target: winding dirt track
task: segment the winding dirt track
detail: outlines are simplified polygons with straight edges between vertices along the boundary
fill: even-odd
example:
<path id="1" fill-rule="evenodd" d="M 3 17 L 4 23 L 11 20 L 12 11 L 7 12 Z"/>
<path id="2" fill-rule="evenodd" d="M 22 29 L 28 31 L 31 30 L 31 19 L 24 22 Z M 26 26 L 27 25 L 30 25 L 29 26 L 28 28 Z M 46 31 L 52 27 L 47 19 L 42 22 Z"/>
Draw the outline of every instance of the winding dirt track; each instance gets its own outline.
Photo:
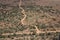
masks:
<path id="1" fill-rule="evenodd" d="M 25 25 L 24 20 L 26 19 L 26 15 L 24 10 L 21 6 L 20 9 L 22 9 L 22 13 L 24 14 L 24 18 L 22 20 L 21 18 L 21 22 L 24 26 Z"/>
<path id="2" fill-rule="evenodd" d="M 22 3 L 21 5 L 21 0 L 20 0 L 19 5 L 20 10 L 21 9 L 24 16 L 24 17 L 25 18 L 21 19 L 21 23 L 24 25 L 25 25 L 24 21 L 25 23 L 24 19 L 25 21 L 26 17 L 25 10 L 21 7 Z"/>
<path id="3" fill-rule="evenodd" d="M 26 18 L 25 10 L 21 7 L 20 7 L 21 5 L 22 4 L 19 5 L 20 9 L 22 9 L 22 13 L 24 14 L 24 18 L 22 20 L 21 18 L 21 22 L 24 26 L 25 25 L 24 21 Z M 40 32 L 36 26 L 34 26 L 36 29 L 36 33 L 38 33 L 39 35 Z M 20 3 L 21 3 L 21 2 L 20 1 Z"/>

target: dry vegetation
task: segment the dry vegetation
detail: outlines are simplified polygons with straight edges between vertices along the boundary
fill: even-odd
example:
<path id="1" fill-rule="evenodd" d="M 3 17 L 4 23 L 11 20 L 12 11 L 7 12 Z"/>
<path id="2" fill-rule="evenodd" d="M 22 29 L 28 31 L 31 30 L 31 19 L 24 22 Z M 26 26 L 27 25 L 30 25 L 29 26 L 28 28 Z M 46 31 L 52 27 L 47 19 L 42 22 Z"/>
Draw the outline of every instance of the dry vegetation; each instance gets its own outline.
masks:
<path id="1" fill-rule="evenodd" d="M 17 4 L 17 6 L 13 6 L 5 5 L 1 3 L 0 4 L 0 40 L 59 40 L 60 34 L 60 10 L 56 9 L 52 6 L 35 6 L 37 5 L 31 6 L 20 6 L 20 8 Z M 24 19 L 23 21 L 21 20 Z M 26 15 L 26 17 L 24 16 Z M 22 10 L 22 8 L 23 8 L 23 9 Z M 24 10 L 24 11 L 23 12 L 23 10 Z M 24 15 L 24 13 L 25 13 L 25 14 Z M 24 18 L 25 17 L 25 20 Z"/>

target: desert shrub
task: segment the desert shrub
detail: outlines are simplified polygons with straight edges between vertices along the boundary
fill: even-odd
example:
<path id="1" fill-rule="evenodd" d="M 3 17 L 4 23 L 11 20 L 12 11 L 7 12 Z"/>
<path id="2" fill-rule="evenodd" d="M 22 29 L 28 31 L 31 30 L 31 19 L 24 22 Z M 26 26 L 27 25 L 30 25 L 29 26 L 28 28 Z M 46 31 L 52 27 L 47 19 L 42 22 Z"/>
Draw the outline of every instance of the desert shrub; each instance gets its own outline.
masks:
<path id="1" fill-rule="evenodd" d="M 5 38 L 5 36 L 1 35 L 0 34 L 0 38 Z"/>
<path id="2" fill-rule="evenodd" d="M 47 26 L 44 24 L 39 24 L 37 25 L 38 29 L 45 29 Z"/>
<path id="3" fill-rule="evenodd" d="M 35 27 L 33 26 L 29 26 L 30 29 L 35 29 Z"/>

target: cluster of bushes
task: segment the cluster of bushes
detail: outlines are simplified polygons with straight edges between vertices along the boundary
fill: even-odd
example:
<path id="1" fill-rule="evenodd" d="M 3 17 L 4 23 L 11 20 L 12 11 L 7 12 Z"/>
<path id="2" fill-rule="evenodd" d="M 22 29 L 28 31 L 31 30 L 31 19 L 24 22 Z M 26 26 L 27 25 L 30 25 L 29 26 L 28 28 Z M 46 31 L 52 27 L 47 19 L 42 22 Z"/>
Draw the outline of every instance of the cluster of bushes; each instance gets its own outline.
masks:
<path id="1" fill-rule="evenodd" d="M 22 6 L 27 12 L 28 10 L 33 11 L 40 12 L 41 9 L 43 12 L 48 12 L 53 13 L 57 14 L 55 13 L 60 13 L 60 11 L 56 9 L 55 9 L 51 6 Z"/>
<path id="2" fill-rule="evenodd" d="M 48 27 L 44 24 L 38 24 L 36 25 L 38 29 L 46 29 Z"/>

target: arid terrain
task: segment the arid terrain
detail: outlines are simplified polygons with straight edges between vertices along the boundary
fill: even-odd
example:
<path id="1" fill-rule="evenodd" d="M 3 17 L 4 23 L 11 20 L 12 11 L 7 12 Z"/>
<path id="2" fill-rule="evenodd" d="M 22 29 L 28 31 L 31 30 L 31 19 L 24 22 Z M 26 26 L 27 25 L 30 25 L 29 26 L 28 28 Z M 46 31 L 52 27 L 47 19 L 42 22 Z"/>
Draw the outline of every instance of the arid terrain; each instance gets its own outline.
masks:
<path id="1" fill-rule="evenodd" d="M 0 40 L 60 40 L 60 0 L 0 0 Z"/>

